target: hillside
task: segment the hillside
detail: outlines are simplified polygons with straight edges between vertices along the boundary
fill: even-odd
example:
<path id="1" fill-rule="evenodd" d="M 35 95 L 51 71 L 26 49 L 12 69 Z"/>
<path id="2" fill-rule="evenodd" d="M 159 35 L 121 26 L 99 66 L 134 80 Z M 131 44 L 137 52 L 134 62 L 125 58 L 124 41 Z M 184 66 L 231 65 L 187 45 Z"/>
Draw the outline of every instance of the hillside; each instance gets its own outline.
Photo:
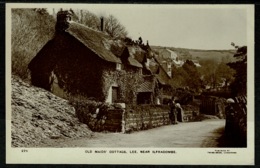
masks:
<path id="1" fill-rule="evenodd" d="M 60 98 L 43 89 L 35 87 L 23 82 L 22 80 L 18 78 L 13 76 L 12 79 L 12 105 L 11 103 L 12 111 L 12 130 L 11 134 L 13 147 L 36 147 L 42 144 L 46 144 L 51 139 L 61 139 L 70 138 L 70 139 L 82 137 L 90 137 L 92 133 L 86 125 L 79 122 L 75 114 L 75 110 L 68 102 L 68 101 Z"/>
<path id="2" fill-rule="evenodd" d="M 233 56 L 235 52 L 235 50 L 206 50 L 192 49 L 180 48 L 170 47 L 166 47 L 167 48 L 171 50 L 176 52 L 182 59 L 195 59 L 201 62 L 205 61 L 210 60 L 217 62 L 222 62 L 220 61 L 229 62 L 234 61 L 234 57 Z M 165 48 L 165 47 L 157 46 L 152 46 L 152 49 L 157 50 L 159 50 Z"/>

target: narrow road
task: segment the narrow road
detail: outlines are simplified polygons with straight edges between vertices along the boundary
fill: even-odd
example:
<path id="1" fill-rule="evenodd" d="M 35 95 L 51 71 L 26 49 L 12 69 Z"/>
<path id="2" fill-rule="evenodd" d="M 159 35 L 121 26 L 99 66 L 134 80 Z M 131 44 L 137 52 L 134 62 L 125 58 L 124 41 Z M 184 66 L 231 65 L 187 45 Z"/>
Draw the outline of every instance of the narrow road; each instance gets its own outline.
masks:
<path id="1" fill-rule="evenodd" d="M 204 120 L 206 121 L 196 122 L 180 123 L 176 125 L 169 125 L 156 128 L 148 130 L 136 132 L 130 134 L 116 133 L 94 133 L 92 139 L 83 139 L 85 138 L 74 140 L 56 140 L 56 142 L 48 143 L 45 145 L 55 147 L 183 147 L 218 147 L 219 140 L 222 135 L 224 128 L 225 120 Z"/>

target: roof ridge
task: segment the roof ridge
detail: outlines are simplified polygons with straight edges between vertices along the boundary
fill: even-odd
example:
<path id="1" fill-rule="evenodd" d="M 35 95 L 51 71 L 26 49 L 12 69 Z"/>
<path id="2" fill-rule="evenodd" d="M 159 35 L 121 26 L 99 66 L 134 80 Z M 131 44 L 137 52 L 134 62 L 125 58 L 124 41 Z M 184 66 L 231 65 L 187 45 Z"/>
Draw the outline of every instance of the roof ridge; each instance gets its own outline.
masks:
<path id="1" fill-rule="evenodd" d="M 72 24 L 76 24 L 83 27 L 96 32 L 97 33 L 101 34 L 99 35 L 104 35 L 108 37 L 110 36 L 103 31 L 100 31 L 92 28 L 80 23 L 76 22 L 72 20 L 73 21 L 69 21 L 69 24 L 74 23 Z"/>

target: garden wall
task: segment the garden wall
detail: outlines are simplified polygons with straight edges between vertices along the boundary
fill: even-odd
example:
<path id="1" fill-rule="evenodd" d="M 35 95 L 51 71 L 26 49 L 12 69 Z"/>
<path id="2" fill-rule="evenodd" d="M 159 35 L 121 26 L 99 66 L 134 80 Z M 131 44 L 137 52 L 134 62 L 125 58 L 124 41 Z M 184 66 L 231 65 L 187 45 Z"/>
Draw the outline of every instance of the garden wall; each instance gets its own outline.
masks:
<path id="1" fill-rule="evenodd" d="M 71 102 L 74 107 L 76 111 L 77 116 L 80 121 L 88 125 L 91 130 L 97 132 L 103 131 L 128 133 L 134 131 L 144 130 L 149 129 L 160 126 L 170 124 L 169 115 L 169 110 L 170 112 L 169 106 L 165 105 L 127 105 L 118 103 L 114 104 L 110 104 L 88 100 L 77 99 L 76 101 L 72 100 Z"/>
<path id="2" fill-rule="evenodd" d="M 124 125 L 123 132 L 128 133 L 134 131 L 150 129 L 156 127 L 158 127 L 164 125 L 170 124 L 169 115 L 169 110 L 170 110 L 168 106 L 156 105 L 134 105 L 130 106 L 127 106 L 127 107 L 124 114 L 124 122 L 123 120 Z"/>

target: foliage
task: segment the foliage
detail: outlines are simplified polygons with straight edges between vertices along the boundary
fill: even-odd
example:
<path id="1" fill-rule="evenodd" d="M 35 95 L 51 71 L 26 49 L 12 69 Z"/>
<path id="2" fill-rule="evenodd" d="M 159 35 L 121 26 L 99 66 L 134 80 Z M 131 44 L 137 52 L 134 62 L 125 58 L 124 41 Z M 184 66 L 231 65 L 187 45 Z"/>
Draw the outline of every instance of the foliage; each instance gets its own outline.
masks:
<path id="1" fill-rule="evenodd" d="M 244 94 L 245 96 L 247 89 L 247 48 L 246 46 L 238 47 L 240 46 L 236 46 L 234 47 L 237 48 L 236 54 L 235 52 L 234 56 L 237 60 L 236 62 L 228 63 L 228 67 L 229 66 L 236 71 L 235 79 L 233 83 L 231 85 L 232 92 L 234 96 Z"/>
<path id="2" fill-rule="evenodd" d="M 12 9 L 12 41 L 11 45 L 12 63 L 12 74 L 17 75 L 23 79 L 28 79 L 28 69 L 27 67 L 32 58 L 33 58 L 46 43 L 47 41 L 51 39 L 54 33 L 54 24 L 55 26 L 54 20 L 46 11 L 46 9 Z"/>
<path id="3" fill-rule="evenodd" d="M 187 73 L 182 67 L 178 68 L 177 69 L 174 65 L 172 68 L 172 71 L 173 77 L 170 81 L 171 86 L 173 86 L 173 88 L 179 88 L 183 87 L 187 85 L 187 81 L 186 79 L 188 78 L 188 74 Z"/>
<path id="4" fill-rule="evenodd" d="M 218 63 L 213 60 L 206 60 L 201 63 L 202 66 L 199 71 L 200 71 L 200 73 L 202 77 L 203 85 L 208 85 L 212 87 L 213 88 L 215 87 L 217 83 L 216 76 L 216 70 L 218 65 L 216 64 Z"/>
<path id="5" fill-rule="evenodd" d="M 230 84 L 234 78 L 235 71 L 228 66 L 227 65 L 226 63 L 227 59 L 221 59 L 223 60 L 219 63 L 213 60 L 208 60 L 201 62 L 202 66 L 199 71 L 202 77 L 203 83 L 203 85 L 207 85 L 211 87 L 211 88 L 215 88 L 221 84 L 219 83 L 225 83 L 225 88 L 227 89 L 228 84 Z"/>
<path id="6" fill-rule="evenodd" d="M 170 84 L 175 88 L 188 88 L 191 90 L 198 92 L 200 89 L 202 85 L 202 82 L 200 78 L 200 74 L 197 67 L 195 65 L 192 61 L 188 60 L 187 60 L 182 67 L 177 68 L 173 66 L 172 71 L 173 77 L 170 81 Z"/>
<path id="7" fill-rule="evenodd" d="M 187 60 L 182 67 L 188 75 L 186 80 L 187 86 L 191 89 L 195 91 L 198 91 L 201 87 L 202 81 L 201 83 L 200 75 L 197 68 L 193 62 L 189 60 Z"/>
<path id="8" fill-rule="evenodd" d="M 102 102 L 98 102 L 90 99 L 88 99 L 84 96 L 79 95 L 75 96 L 71 96 L 69 99 L 70 105 L 71 103 L 74 107 L 76 112 L 76 114 L 80 122 L 87 124 L 89 128 L 93 131 L 102 131 L 106 130 L 106 123 L 108 116 L 109 109 L 110 110 L 118 109 L 122 110 L 122 107 L 115 104 L 110 104 Z"/>
<path id="9" fill-rule="evenodd" d="M 222 82 L 223 79 L 224 81 L 226 90 L 228 85 L 228 84 L 232 82 L 234 78 L 235 73 L 236 72 L 224 63 L 222 61 L 218 66 L 216 70 L 216 79 L 217 77 L 216 81 L 218 82 Z"/>

